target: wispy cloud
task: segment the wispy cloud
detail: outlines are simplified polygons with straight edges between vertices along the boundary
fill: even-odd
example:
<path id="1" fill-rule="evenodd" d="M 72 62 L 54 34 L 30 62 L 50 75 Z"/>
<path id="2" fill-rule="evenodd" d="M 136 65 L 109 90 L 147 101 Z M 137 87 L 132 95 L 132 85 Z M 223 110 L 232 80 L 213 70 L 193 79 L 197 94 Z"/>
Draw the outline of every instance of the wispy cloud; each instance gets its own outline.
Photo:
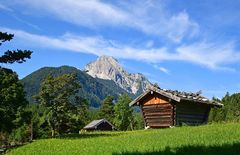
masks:
<path id="1" fill-rule="evenodd" d="M 164 67 L 161 67 L 155 64 L 154 63 L 153 67 L 158 70 L 166 74 L 169 74 L 169 70 Z"/>
<path id="2" fill-rule="evenodd" d="M 139 60 L 152 63 L 158 63 L 162 61 L 183 61 L 204 66 L 211 69 L 219 69 L 228 70 L 232 71 L 234 69 L 225 67 L 225 65 L 240 61 L 240 53 L 234 49 L 235 46 L 233 42 L 229 43 L 212 43 L 200 42 L 192 44 L 186 45 L 181 45 L 171 52 L 167 47 L 155 48 L 136 48 L 131 46 L 125 45 L 120 44 L 115 41 L 107 40 L 102 37 L 98 36 L 90 37 L 86 37 L 78 36 L 73 34 L 67 33 L 59 37 L 52 37 L 41 35 L 32 34 L 24 31 L 5 28 L 0 28 L 0 30 L 7 31 L 15 34 L 16 39 L 22 40 L 24 42 L 33 46 L 40 47 L 49 48 L 62 49 L 70 51 L 86 53 L 90 53 L 98 56 L 103 55 L 110 55 L 119 58 Z M 161 71 L 168 74 L 169 72 L 165 67 L 154 66 Z"/>
<path id="3" fill-rule="evenodd" d="M 0 10 L 12 11 L 13 10 L 8 7 L 4 5 L 0 2 Z"/>
<path id="4" fill-rule="evenodd" d="M 183 45 L 177 48 L 176 50 L 178 54 L 180 59 L 202 65 L 212 69 L 221 69 L 225 70 L 234 71 L 234 70 L 230 68 L 224 67 L 224 65 L 231 63 L 236 62 L 240 60 L 240 53 L 235 48 L 235 44 L 232 42 L 219 43 L 203 42 L 199 42 L 188 45 Z"/>
<path id="5" fill-rule="evenodd" d="M 182 11 L 177 13 L 169 13 L 164 7 L 164 1 L 136 1 L 133 3 L 129 1 L 125 1 L 117 2 L 120 4 L 111 4 L 98 0 L 79 1 L 73 0 L 50 0 L 23 0 L 18 2 L 15 4 L 19 4 L 29 9 L 31 9 L 31 13 L 36 12 L 36 14 L 40 14 L 44 12 L 44 14 L 48 13 L 48 16 L 54 17 L 59 19 L 73 24 L 95 28 L 102 26 L 114 26 L 118 28 L 124 26 L 138 30 L 139 30 L 147 34 L 168 38 L 170 40 L 177 43 L 181 42 L 184 37 L 191 37 L 196 35 L 199 27 L 197 23 L 190 19 L 189 15 L 186 11 Z"/>
<path id="6" fill-rule="evenodd" d="M 22 23 L 27 25 L 28 26 L 33 28 L 37 30 L 41 30 L 41 28 L 40 27 L 25 20 L 24 20 L 16 15 L 12 14 L 11 16 L 16 20 Z"/>

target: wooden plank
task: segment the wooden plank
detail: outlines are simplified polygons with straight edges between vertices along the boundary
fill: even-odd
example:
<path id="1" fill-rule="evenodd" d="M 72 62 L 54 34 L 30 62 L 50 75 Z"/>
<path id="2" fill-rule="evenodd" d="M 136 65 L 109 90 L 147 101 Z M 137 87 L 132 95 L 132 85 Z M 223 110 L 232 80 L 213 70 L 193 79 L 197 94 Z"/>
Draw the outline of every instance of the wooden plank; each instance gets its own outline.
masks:
<path id="1" fill-rule="evenodd" d="M 168 109 L 160 110 L 155 109 L 151 110 L 146 110 L 148 111 L 144 110 L 143 113 L 147 114 L 145 113 L 161 113 L 168 112 L 172 112 L 172 109 Z"/>
<path id="2" fill-rule="evenodd" d="M 178 118 L 178 121 L 197 121 L 200 122 L 198 121 L 203 122 L 205 121 L 204 118 L 199 118 L 191 117 L 187 118 L 181 117 L 183 118 Z"/>
<path id="3" fill-rule="evenodd" d="M 155 110 L 155 111 L 168 110 L 172 110 L 174 108 L 170 107 L 158 107 L 156 108 L 145 108 L 142 110 L 147 111 L 151 111 Z"/>
<path id="4" fill-rule="evenodd" d="M 172 106 L 172 105 L 168 103 L 166 104 L 162 104 L 148 105 L 144 105 L 143 108 L 151 108 L 164 107 Z"/>
<path id="5" fill-rule="evenodd" d="M 148 119 L 147 118 L 146 123 L 161 123 L 159 124 L 170 123 L 171 124 L 172 123 L 172 119 L 166 119 L 164 120 L 160 119 L 162 120 L 158 119 Z"/>
<path id="6" fill-rule="evenodd" d="M 160 105 L 156 105 L 151 107 L 147 106 L 149 107 L 144 106 L 143 108 L 144 110 L 149 109 L 159 109 L 172 108 L 172 106 L 170 105 L 158 106 Z"/>
<path id="7" fill-rule="evenodd" d="M 143 107 L 143 110 L 156 109 L 172 109 L 174 107 L 170 106 L 156 106 L 154 107 Z"/>
<path id="8" fill-rule="evenodd" d="M 205 115 L 199 115 L 185 114 L 179 114 L 178 117 L 181 118 L 193 118 L 204 119 L 205 117 Z"/>
<path id="9" fill-rule="evenodd" d="M 159 116 L 170 115 L 173 113 L 171 112 L 155 112 L 153 113 L 144 113 L 144 116 Z"/>
<path id="10" fill-rule="evenodd" d="M 177 109 L 177 112 L 180 113 L 197 113 L 195 114 L 201 113 L 205 113 L 206 111 L 207 110 L 203 111 L 199 111 L 192 109 L 193 110 L 184 109 L 180 110 L 182 109 Z"/>
<path id="11" fill-rule="evenodd" d="M 179 112 L 178 111 L 177 116 L 185 115 L 189 115 L 200 116 L 205 116 L 205 113 L 189 113 Z"/>
<path id="12" fill-rule="evenodd" d="M 172 109 L 152 109 L 150 110 L 143 110 L 144 113 L 148 113 L 157 112 L 161 113 L 162 112 L 172 112 Z"/>
<path id="13" fill-rule="evenodd" d="M 178 120 L 182 119 L 189 120 L 194 120 L 194 119 L 198 120 L 202 120 L 205 118 L 203 117 L 199 117 L 192 115 L 188 115 L 190 116 L 178 116 L 177 118 Z"/>
<path id="14" fill-rule="evenodd" d="M 208 109 L 208 107 L 204 107 L 197 105 L 191 104 L 179 105 L 181 104 L 177 105 L 177 111 L 181 111 L 189 113 L 187 112 L 203 112 L 203 113 L 207 111 Z"/>
<path id="15" fill-rule="evenodd" d="M 156 115 L 152 116 L 144 116 L 145 121 L 146 120 L 149 119 L 149 120 L 151 119 L 154 120 L 152 119 L 157 120 L 172 120 L 172 119 L 171 115 L 166 115 L 158 116 L 160 115 Z"/>
<path id="16" fill-rule="evenodd" d="M 158 116 L 145 116 L 145 119 L 156 119 L 167 118 L 171 118 L 171 116 L 169 115 L 165 115 L 161 116 L 157 115 Z"/>

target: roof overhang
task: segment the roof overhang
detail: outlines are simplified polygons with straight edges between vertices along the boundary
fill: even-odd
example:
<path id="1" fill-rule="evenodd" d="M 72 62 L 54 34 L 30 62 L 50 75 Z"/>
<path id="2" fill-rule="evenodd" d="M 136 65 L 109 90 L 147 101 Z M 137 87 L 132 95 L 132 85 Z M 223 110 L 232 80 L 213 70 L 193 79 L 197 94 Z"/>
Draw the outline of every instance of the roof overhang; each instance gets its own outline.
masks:
<path id="1" fill-rule="evenodd" d="M 221 107 L 225 106 L 221 103 L 214 101 L 209 102 L 205 101 L 200 101 L 194 100 L 183 98 L 180 99 L 184 101 L 185 99 L 185 101 L 189 101 L 197 103 L 206 104 L 207 105 L 219 107 Z"/>
<path id="2" fill-rule="evenodd" d="M 139 105 L 140 100 L 144 98 L 146 95 L 156 93 L 166 97 L 172 100 L 177 102 L 184 101 L 189 101 L 197 103 L 205 104 L 211 106 L 221 107 L 224 105 L 220 103 L 219 102 L 206 100 L 207 101 L 202 101 L 190 99 L 176 96 L 176 95 L 166 92 L 163 90 L 159 89 L 157 90 L 147 90 L 147 91 L 143 93 L 131 102 L 130 101 L 129 106 L 132 106 Z"/>

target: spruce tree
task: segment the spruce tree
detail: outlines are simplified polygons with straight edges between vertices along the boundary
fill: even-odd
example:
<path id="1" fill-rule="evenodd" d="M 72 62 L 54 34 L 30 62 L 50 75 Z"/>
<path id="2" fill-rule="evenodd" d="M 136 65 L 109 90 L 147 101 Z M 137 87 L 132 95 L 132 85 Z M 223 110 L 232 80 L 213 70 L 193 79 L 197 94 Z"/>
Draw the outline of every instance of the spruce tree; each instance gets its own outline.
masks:
<path id="1" fill-rule="evenodd" d="M 114 99 L 113 96 L 107 96 L 102 102 L 100 107 L 99 114 L 99 118 L 101 119 L 105 118 L 106 119 L 112 123 L 114 115 L 114 102 L 113 104 Z"/>

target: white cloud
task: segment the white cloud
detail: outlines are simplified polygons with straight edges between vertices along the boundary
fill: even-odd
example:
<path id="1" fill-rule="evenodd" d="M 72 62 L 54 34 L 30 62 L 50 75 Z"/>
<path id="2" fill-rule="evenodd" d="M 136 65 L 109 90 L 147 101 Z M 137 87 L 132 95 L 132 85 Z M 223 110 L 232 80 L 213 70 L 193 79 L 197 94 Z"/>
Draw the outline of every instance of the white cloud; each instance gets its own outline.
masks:
<path id="1" fill-rule="evenodd" d="M 96 0 L 77 1 L 75 0 L 50 0 L 52 1 L 46 0 L 22 0 L 21 2 L 17 2 L 17 4 L 23 5 L 27 5 L 28 8 L 33 9 L 31 12 L 34 11 L 41 14 L 42 13 L 49 16 L 53 17 L 52 15 L 62 20 L 78 25 L 88 26 L 95 27 L 101 25 L 115 25 L 120 24 L 126 21 L 126 18 L 128 18 L 128 16 L 125 12 L 118 8 L 112 5 L 103 3 L 103 2 Z"/>
<path id="2" fill-rule="evenodd" d="M 240 60 L 240 54 L 239 52 L 235 50 L 235 46 L 233 42 L 222 43 L 198 42 L 200 43 L 196 43 L 189 45 L 183 45 L 177 48 L 177 52 L 179 56 L 179 59 L 182 60 L 187 61 L 206 66 L 209 68 L 214 69 L 220 69 L 231 70 L 230 68 L 222 67 L 222 65 L 225 65 L 231 63 L 236 62 Z"/>
<path id="3" fill-rule="evenodd" d="M 71 34 L 67 33 L 59 37 L 48 37 L 48 36 L 32 34 L 24 31 L 5 28 L 0 28 L 0 30 L 15 34 L 15 40 L 19 40 L 26 44 L 28 44 L 32 46 L 48 48 L 62 49 L 75 52 L 90 53 L 98 56 L 103 55 L 109 55 L 118 58 L 130 59 L 139 60 L 152 63 L 158 63 L 162 61 L 183 61 L 204 66 L 208 68 L 216 70 L 217 69 L 232 71 L 235 70 L 231 68 L 225 67 L 225 65 L 233 63 L 240 61 L 240 53 L 234 49 L 234 43 L 210 43 L 202 42 L 188 45 L 184 45 L 177 47 L 175 51 L 169 52 L 169 49 L 167 47 L 155 48 L 135 48 L 131 46 L 121 44 L 114 41 L 108 40 L 98 36 L 90 37 L 84 37 Z M 154 66 L 158 69 L 163 72 L 168 74 L 169 72 L 166 68 L 162 67 Z"/>
<path id="4" fill-rule="evenodd" d="M 169 72 L 166 68 L 162 67 L 160 67 L 159 70 L 167 74 L 169 74 Z"/>
<path id="5" fill-rule="evenodd" d="M 189 15 L 184 11 L 185 12 L 181 12 L 177 15 L 176 16 L 172 16 L 168 22 L 168 25 L 169 29 L 168 34 L 167 34 L 169 38 L 170 38 L 174 41 L 178 43 L 180 43 L 184 36 L 188 35 L 189 32 L 189 36 L 196 36 L 194 35 L 198 34 L 198 27 L 199 27 L 197 23 L 192 21 L 189 19 Z"/>
<path id="6" fill-rule="evenodd" d="M 185 37 L 191 37 L 197 34 L 198 30 L 198 24 L 190 19 L 190 18 L 186 11 L 175 13 L 169 13 L 164 7 L 164 1 L 136 1 L 133 3 L 129 1 L 125 1 L 115 2 L 121 4 L 111 4 L 98 0 L 88 0 L 84 1 L 68 0 L 50 0 L 23 0 L 21 1 L 17 1 L 17 4 L 23 5 L 24 7 L 28 7 L 33 10 L 31 10 L 31 15 L 35 10 L 37 14 L 44 14 L 48 16 L 55 17 L 59 19 L 73 24 L 90 27 L 96 28 L 100 26 L 113 26 L 121 28 L 124 26 L 139 30 L 145 33 L 162 37 L 168 38 L 174 42 L 179 43 Z"/>
<path id="7" fill-rule="evenodd" d="M 169 70 L 164 67 L 159 67 L 158 65 L 154 64 L 153 67 L 158 70 L 166 74 L 169 74 Z"/>

